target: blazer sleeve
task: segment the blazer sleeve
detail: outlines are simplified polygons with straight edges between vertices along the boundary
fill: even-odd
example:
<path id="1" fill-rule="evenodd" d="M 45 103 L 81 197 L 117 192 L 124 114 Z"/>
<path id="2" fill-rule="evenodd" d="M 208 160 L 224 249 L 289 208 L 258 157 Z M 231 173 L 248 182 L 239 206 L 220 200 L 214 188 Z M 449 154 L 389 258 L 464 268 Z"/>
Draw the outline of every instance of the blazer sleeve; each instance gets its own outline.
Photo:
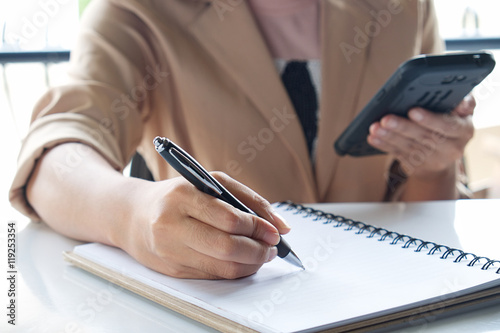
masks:
<path id="1" fill-rule="evenodd" d="M 39 217 L 26 200 L 25 187 L 37 161 L 45 151 L 57 145 L 67 142 L 78 142 L 90 146 L 104 156 L 115 169 L 120 170 L 127 165 L 140 141 L 142 134 L 142 121 L 147 115 L 150 104 L 148 90 L 163 70 L 147 64 L 159 64 L 152 60 L 151 43 L 148 36 L 148 29 L 144 24 L 129 8 L 103 0 L 96 0 L 87 8 L 81 23 L 81 28 L 76 46 L 72 51 L 69 69 L 69 81 L 66 85 L 48 90 L 34 107 L 29 131 L 23 142 L 18 159 L 18 167 L 10 189 L 9 198 L 13 207 L 36 221 Z M 68 152 L 68 159 L 64 165 L 54 166 L 61 177 L 68 175 L 75 163 L 84 158 L 85 150 Z"/>

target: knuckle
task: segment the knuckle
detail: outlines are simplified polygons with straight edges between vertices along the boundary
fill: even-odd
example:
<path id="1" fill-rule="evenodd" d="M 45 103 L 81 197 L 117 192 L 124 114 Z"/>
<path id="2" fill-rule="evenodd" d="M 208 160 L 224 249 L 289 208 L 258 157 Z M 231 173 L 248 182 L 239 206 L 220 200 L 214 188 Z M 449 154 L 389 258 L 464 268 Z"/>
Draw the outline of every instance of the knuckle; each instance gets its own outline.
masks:
<path id="1" fill-rule="evenodd" d="M 203 247 L 212 247 L 219 243 L 218 239 L 214 239 L 211 233 L 208 233 L 206 229 L 202 223 L 195 222 L 190 224 L 187 233 L 190 238 L 190 243 L 194 244 L 198 244 Z"/>
<path id="2" fill-rule="evenodd" d="M 220 275 L 218 272 L 218 266 L 213 263 L 214 262 L 208 261 L 201 261 L 198 263 L 198 267 L 199 271 L 203 272 L 204 274 L 215 277 L 219 277 Z"/>
<path id="3" fill-rule="evenodd" d="M 263 263 L 267 261 L 269 256 L 269 252 L 271 248 L 268 246 L 262 245 L 261 247 L 260 245 L 258 251 L 255 252 L 257 262 L 262 263 Z"/>
<path id="4" fill-rule="evenodd" d="M 186 201 L 186 198 L 191 198 L 193 193 L 193 190 L 192 185 L 186 182 L 181 182 L 176 186 L 175 191 L 174 197 L 178 202 L 179 200 Z"/>
<path id="5" fill-rule="evenodd" d="M 245 269 L 245 265 L 240 263 L 227 261 L 222 263 L 215 264 L 215 262 L 209 261 L 204 261 L 199 263 L 200 272 L 201 271 L 210 276 L 219 278 L 224 279 L 234 279 L 242 277 L 247 274 Z"/>
<path id="6" fill-rule="evenodd" d="M 226 279 L 235 279 L 251 274 L 245 269 L 245 265 L 239 263 L 233 262 L 228 262 L 222 269 L 220 272 L 221 277 L 225 278 Z"/>
<path id="7" fill-rule="evenodd" d="M 241 226 L 242 222 L 240 217 L 238 213 L 235 210 L 231 209 L 226 209 L 224 215 L 224 221 L 228 232 L 232 234 L 241 232 Z"/>
<path id="8" fill-rule="evenodd" d="M 252 200 L 260 207 L 262 207 L 266 209 L 268 209 L 270 205 L 269 201 L 255 192 L 253 192 Z"/>
<path id="9" fill-rule="evenodd" d="M 252 226 L 251 233 L 249 236 L 254 239 L 259 239 L 263 236 L 261 234 L 263 233 L 265 229 L 263 226 L 262 219 L 256 216 L 252 216 L 251 219 Z"/>
<path id="10" fill-rule="evenodd" d="M 234 257 L 238 252 L 239 246 L 237 245 L 237 241 L 232 236 L 220 235 L 216 241 L 215 244 L 217 244 L 216 246 L 216 250 L 218 254 L 219 257 L 223 260 L 230 260 L 234 258 Z M 214 246 L 214 243 L 210 245 Z"/>
<path id="11" fill-rule="evenodd" d="M 437 145 L 435 141 L 427 137 L 426 137 L 422 139 L 421 142 L 422 149 L 426 151 L 428 155 L 437 150 Z"/>
<path id="12" fill-rule="evenodd" d="M 215 214 L 213 205 L 215 198 L 210 197 L 207 199 L 208 195 L 197 190 L 194 194 L 192 193 L 190 198 L 185 201 L 190 203 L 190 210 L 195 209 L 200 213 L 200 215 L 205 217 L 209 219 L 213 219 Z M 214 200 L 209 200 L 213 198 Z"/>
<path id="13" fill-rule="evenodd" d="M 162 195 L 158 196 L 157 202 L 157 206 L 166 211 L 179 210 L 177 211 L 185 212 L 189 209 L 187 207 L 191 201 L 193 197 L 191 185 L 183 179 L 176 179 L 178 180 L 173 180 L 171 184 L 162 188 Z"/>
<path id="14" fill-rule="evenodd" d="M 172 277 L 179 278 L 184 278 L 187 276 L 187 272 L 184 266 L 180 265 L 172 264 L 168 264 L 170 265 L 164 265 L 166 266 L 165 270 L 165 274 Z"/>
<path id="15" fill-rule="evenodd" d="M 171 180 L 171 184 L 168 185 L 170 186 L 164 187 L 166 195 L 171 194 L 175 194 L 179 196 L 189 195 L 191 191 L 190 190 L 190 184 L 184 179 L 180 177 Z"/>

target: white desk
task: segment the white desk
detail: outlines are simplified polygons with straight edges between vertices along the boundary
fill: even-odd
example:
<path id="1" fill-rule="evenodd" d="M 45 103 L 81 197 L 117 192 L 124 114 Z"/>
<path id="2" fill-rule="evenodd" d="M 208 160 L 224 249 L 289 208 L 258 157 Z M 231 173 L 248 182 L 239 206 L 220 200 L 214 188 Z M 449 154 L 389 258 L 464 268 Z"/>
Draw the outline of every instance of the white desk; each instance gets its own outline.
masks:
<path id="1" fill-rule="evenodd" d="M 214 332 L 214 330 L 162 307 L 154 303 L 72 266 L 63 261 L 61 252 L 72 248 L 79 243 L 55 233 L 44 224 L 24 223 L 19 217 L 17 244 L 17 272 L 16 326 L 7 325 L 6 309 L 8 288 L 3 277 L 0 297 L 3 310 L 0 325 L 0 331 L 49 333 L 70 332 L 120 332 Z M 461 248 L 479 255 L 500 259 L 500 200 L 469 200 L 426 203 L 402 204 L 341 204 L 313 205 L 317 208 L 439 243 Z M 473 311 L 459 316 L 436 320 L 432 318 L 418 325 L 399 330 L 405 332 L 483 332 L 500 331 L 500 304 L 489 308 Z M 2 264 L 4 275 L 7 271 L 4 259 Z M 2 240 L 2 251 L 6 252 L 6 245 Z M 5 236 L 6 228 L 4 223 L 1 232 Z"/>

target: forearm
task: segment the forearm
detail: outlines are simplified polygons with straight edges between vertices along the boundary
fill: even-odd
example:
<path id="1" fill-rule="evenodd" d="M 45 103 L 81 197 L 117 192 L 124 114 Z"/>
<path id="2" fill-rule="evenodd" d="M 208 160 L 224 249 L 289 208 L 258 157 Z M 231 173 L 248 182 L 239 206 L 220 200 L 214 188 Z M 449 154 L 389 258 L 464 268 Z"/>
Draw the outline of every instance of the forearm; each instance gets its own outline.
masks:
<path id="1" fill-rule="evenodd" d="M 42 219 L 56 231 L 67 236 L 84 241 L 93 241 L 117 246 L 118 234 L 131 219 L 134 194 L 140 180 L 125 177 L 120 173 L 113 169 L 101 155 L 89 147 L 76 143 L 68 143 L 57 146 L 46 153 L 38 163 L 28 184 L 27 191 L 27 199 Z M 70 156 L 74 156 L 72 160 L 68 160 Z"/>
<path id="2" fill-rule="evenodd" d="M 59 233 L 81 240 L 109 244 L 123 249 L 144 265 L 165 274 L 178 277 L 197 278 L 236 278 L 252 274 L 263 264 L 277 256 L 276 245 L 279 241 L 279 233 L 287 233 L 289 229 L 281 218 L 273 213 L 270 204 L 248 188 L 225 175 L 218 175 L 220 181 L 249 207 L 264 218 L 243 212 L 199 190 L 181 177 L 155 182 L 126 177 L 112 168 L 101 155 L 83 145 L 70 143 L 58 146 L 47 152 L 39 162 L 28 184 L 27 196 L 30 203 L 42 219 Z M 80 156 L 69 163 L 67 158 L 80 150 Z"/>
<path id="3" fill-rule="evenodd" d="M 457 179 L 456 178 L 457 171 L 455 166 L 452 166 L 432 176 L 422 177 L 410 175 L 406 182 L 405 187 L 400 199 L 402 201 L 414 201 L 437 200 L 450 200 L 459 198 L 459 193 L 456 184 Z"/>

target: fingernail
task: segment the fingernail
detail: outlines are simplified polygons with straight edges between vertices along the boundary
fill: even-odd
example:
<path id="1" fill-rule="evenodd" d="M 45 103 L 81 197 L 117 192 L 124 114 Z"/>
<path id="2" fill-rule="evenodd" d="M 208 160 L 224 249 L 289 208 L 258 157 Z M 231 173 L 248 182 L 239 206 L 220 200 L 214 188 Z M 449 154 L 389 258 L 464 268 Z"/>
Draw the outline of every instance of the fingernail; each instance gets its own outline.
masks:
<path id="1" fill-rule="evenodd" d="M 279 221 L 283 227 L 289 230 L 291 230 L 291 228 L 290 226 L 283 217 L 279 214 L 273 211 L 272 214 L 274 219 L 280 220 Z"/>
<path id="2" fill-rule="evenodd" d="M 411 119 L 415 121 L 420 122 L 422 121 L 424 117 L 423 113 L 419 110 L 418 109 L 414 109 L 410 111 L 409 115 Z"/>
<path id="3" fill-rule="evenodd" d="M 385 124 L 387 128 L 391 128 L 393 129 L 397 127 L 398 125 L 398 121 L 392 118 L 389 118 L 386 123 L 387 124 Z"/>
<path id="4" fill-rule="evenodd" d="M 278 253 L 278 251 L 276 247 L 274 246 L 270 248 L 268 254 L 267 262 L 269 262 L 276 258 Z"/>

